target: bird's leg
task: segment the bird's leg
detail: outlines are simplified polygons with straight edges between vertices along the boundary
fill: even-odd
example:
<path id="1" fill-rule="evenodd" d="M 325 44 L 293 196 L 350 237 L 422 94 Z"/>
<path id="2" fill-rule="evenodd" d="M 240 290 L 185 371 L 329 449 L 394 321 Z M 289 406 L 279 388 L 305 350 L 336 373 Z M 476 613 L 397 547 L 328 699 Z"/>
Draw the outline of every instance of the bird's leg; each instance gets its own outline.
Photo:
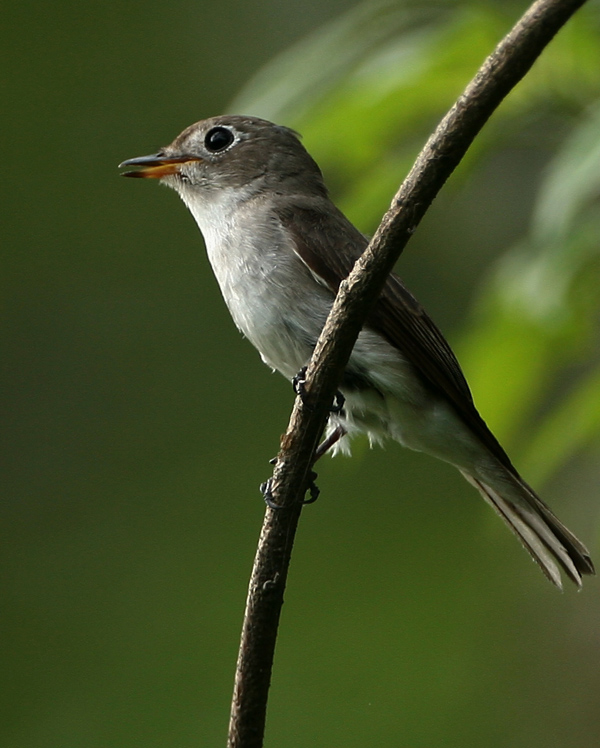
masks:
<path id="1" fill-rule="evenodd" d="M 331 432 L 327 438 L 322 441 L 315 451 L 313 462 L 313 465 L 343 437 L 346 435 L 347 431 L 343 426 L 339 425 Z M 269 464 L 276 465 L 278 461 L 278 456 L 276 456 L 269 460 Z"/>
<path id="2" fill-rule="evenodd" d="M 346 435 L 347 431 L 342 425 L 338 425 L 321 443 L 317 448 L 314 456 L 313 465 L 343 437 Z"/>
<path id="3" fill-rule="evenodd" d="M 314 454 L 313 465 L 347 433 L 343 426 L 338 425 L 317 448 Z M 305 377 L 307 368 L 305 365 L 292 380 L 293 390 L 302 400 L 305 407 L 312 409 L 306 402 Z M 264 500 L 268 507 L 272 509 L 283 508 L 274 502 L 272 492 L 272 477 L 260 485 Z M 316 484 L 317 472 L 311 471 L 307 488 L 310 497 L 302 502 L 305 504 L 310 504 L 315 502 L 319 496 L 320 490 Z M 343 411 L 345 399 L 341 392 L 337 391 L 330 412 L 338 414 Z M 274 457 L 269 462 L 273 465 L 277 464 L 278 458 Z"/>

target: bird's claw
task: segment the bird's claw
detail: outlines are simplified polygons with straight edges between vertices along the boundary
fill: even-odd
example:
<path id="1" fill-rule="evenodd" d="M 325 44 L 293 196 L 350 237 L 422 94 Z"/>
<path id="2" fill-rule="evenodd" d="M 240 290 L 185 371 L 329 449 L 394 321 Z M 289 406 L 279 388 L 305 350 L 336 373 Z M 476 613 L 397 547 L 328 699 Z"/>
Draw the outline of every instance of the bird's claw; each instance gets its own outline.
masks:
<path id="1" fill-rule="evenodd" d="M 330 408 L 330 412 L 334 414 L 341 413 L 344 407 L 345 402 L 345 398 L 343 394 L 338 390 L 335 394 L 334 398 L 334 402 Z"/>
<path id="2" fill-rule="evenodd" d="M 313 408 L 307 403 L 306 382 L 306 378 L 307 366 L 303 366 L 295 376 L 293 377 L 292 382 L 293 389 L 295 393 L 301 400 L 304 406 L 310 410 Z"/>
<path id="3" fill-rule="evenodd" d="M 267 480 L 260 485 L 260 490 L 263 496 L 266 505 L 270 508 L 274 510 L 284 508 L 273 500 L 272 487 L 272 477 Z"/>
<path id="4" fill-rule="evenodd" d="M 292 383 L 293 389 L 296 395 L 299 396 L 303 404 L 307 409 L 312 410 L 312 406 L 308 402 L 306 387 L 306 378 L 307 366 L 303 366 L 300 370 L 292 379 Z M 345 402 L 345 398 L 341 392 L 337 391 L 334 398 L 334 402 L 330 408 L 330 412 L 336 414 L 342 412 Z"/>
<path id="5" fill-rule="evenodd" d="M 311 497 L 302 501 L 303 505 L 313 504 L 318 498 L 320 494 L 320 490 L 316 484 L 315 481 L 317 477 L 317 472 L 311 471 L 309 478 L 309 483 L 307 489 Z"/>
<path id="6" fill-rule="evenodd" d="M 284 508 L 284 506 L 276 503 L 273 498 L 272 487 L 273 478 L 270 478 L 259 486 L 266 505 L 271 509 L 275 510 Z M 301 504 L 306 505 L 314 503 L 317 499 L 320 493 L 320 489 L 316 486 L 315 481 L 318 475 L 313 471 L 311 471 L 307 488 L 310 495 L 308 499 L 303 500 Z"/>

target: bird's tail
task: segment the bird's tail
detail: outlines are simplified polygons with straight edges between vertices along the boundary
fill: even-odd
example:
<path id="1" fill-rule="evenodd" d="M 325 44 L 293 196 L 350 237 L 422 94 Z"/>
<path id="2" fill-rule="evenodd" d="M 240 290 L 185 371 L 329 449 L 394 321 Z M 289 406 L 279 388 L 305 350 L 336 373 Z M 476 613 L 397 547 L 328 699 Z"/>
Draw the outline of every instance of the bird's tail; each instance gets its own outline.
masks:
<path id="1" fill-rule="evenodd" d="M 476 487 L 483 497 L 495 510 L 517 536 L 550 581 L 562 590 L 561 575 L 558 566 L 562 568 L 571 580 L 580 587 L 582 583 L 581 575 L 595 573 L 594 567 L 587 549 L 558 519 L 549 508 L 519 476 L 507 475 L 503 477 L 501 493 L 494 487 L 465 471 L 461 470 L 465 478 Z"/>

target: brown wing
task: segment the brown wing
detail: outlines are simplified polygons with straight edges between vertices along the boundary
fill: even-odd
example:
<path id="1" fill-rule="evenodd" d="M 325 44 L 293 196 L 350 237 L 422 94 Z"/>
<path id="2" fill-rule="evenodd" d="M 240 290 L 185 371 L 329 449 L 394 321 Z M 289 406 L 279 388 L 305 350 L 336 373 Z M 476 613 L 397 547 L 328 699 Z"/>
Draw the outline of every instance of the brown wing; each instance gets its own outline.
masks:
<path id="1" fill-rule="evenodd" d="M 453 406 L 462 419 L 505 467 L 516 473 L 508 457 L 475 408 L 469 388 L 456 357 L 442 334 L 419 303 L 406 288 L 398 276 L 390 274 L 380 298 L 368 318 L 366 325 L 383 336 L 407 358 L 427 385 L 443 395 Z M 335 293 L 342 279 L 348 275 L 354 263 L 367 246 L 368 240 L 334 207 L 326 213 L 306 199 L 303 203 L 296 198 L 292 204 L 282 206 L 277 212 L 282 224 L 293 236 L 296 252 L 317 279 Z"/>

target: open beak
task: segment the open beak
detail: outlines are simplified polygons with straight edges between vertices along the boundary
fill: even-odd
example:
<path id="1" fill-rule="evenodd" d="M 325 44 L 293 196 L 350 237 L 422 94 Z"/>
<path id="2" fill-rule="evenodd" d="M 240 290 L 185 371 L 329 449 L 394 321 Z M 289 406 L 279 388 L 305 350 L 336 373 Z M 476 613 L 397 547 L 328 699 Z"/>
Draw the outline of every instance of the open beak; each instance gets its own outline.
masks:
<path id="1" fill-rule="evenodd" d="M 134 158 L 126 160 L 119 164 L 119 168 L 130 166 L 141 167 L 139 170 L 123 172 L 120 176 L 140 178 L 160 178 L 178 173 L 180 164 L 201 161 L 199 157 L 188 155 L 173 157 L 167 156 L 159 153 L 151 155 Z"/>

